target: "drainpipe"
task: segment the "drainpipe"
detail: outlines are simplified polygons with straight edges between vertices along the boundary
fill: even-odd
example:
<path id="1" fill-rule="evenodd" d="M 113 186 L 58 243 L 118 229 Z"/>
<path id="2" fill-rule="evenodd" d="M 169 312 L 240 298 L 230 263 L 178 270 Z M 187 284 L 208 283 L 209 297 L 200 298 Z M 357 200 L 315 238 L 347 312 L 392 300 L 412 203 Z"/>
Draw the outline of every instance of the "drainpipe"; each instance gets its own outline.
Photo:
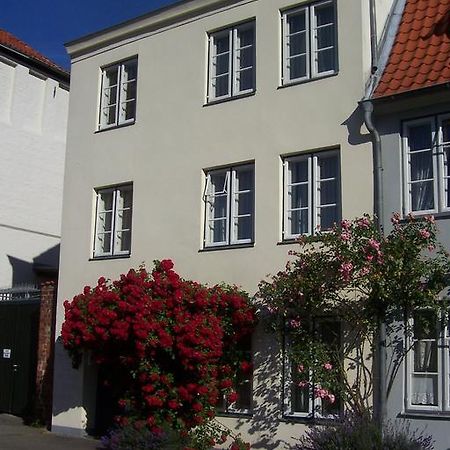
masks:
<path id="1" fill-rule="evenodd" d="M 377 29 L 376 14 L 375 4 L 375 0 L 369 0 L 370 18 L 370 33 L 371 55 L 371 73 L 373 74 L 377 71 L 378 57 Z"/>
<path id="2" fill-rule="evenodd" d="M 373 195 L 375 220 L 379 232 L 383 233 L 384 214 L 383 214 L 382 181 L 381 141 L 379 133 L 373 122 L 373 103 L 369 100 L 365 100 L 360 103 L 364 112 L 364 118 L 365 124 L 371 135 L 372 139 L 373 171 L 373 177 L 374 197 Z M 377 373 L 378 387 L 377 393 L 378 397 L 378 402 L 375 413 L 382 431 L 383 429 L 383 424 L 387 416 L 386 393 L 387 380 L 386 371 L 386 325 L 384 320 L 378 319 L 377 332 L 378 340 L 377 344 L 378 354 L 378 369 Z"/>
<path id="3" fill-rule="evenodd" d="M 384 219 L 383 208 L 382 169 L 381 150 L 381 141 L 379 133 L 373 121 L 373 115 L 374 107 L 372 101 L 366 98 L 359 102 L 364 112 L 364 121 L 367 128 L 371 135 L 372 141 L 373 175 L 373 187 L 374 191 L 373 198 L 374 203 L 373 207 L 376 225 L 381 234 L 383 230 Z M 386 389 L 387 385 L 386 366 L 386 325 L 384 320 L 378 319 L 377 329 L 378 343 L 377 341 L 378 359 L 377 373 L 378 387 L 377 393 L 378 400 L 375 411 L 376 415 L 382 433 L 383 431 L 383 424 L 387 415 L 387 402 Z M 376 15 L 375 0 L 369 0 L 370 12 L 370 34 L 371 56 L 371 87 L 375 85 L 379 58 L 377 40 Z"/>
<path id="4" fill-rule="evenodd" d="M 373 210 L 376 217 L 376 224 L 379 231 L 382 232 L 382 228 L 384 221 L 382 191 L 382 170 L 383 172 L 381 157 L 381 141 L 379 133 L 373 122 L 373 113 L 374 109 L 372 101 L 368 100 L 362 100 L 360 103 L 364 113 L 364 121 L 366 126 L 372 137 L 372 148 L 373 170 L 373 178 L 374 192 L 373 197 L 374 205 Z"/>

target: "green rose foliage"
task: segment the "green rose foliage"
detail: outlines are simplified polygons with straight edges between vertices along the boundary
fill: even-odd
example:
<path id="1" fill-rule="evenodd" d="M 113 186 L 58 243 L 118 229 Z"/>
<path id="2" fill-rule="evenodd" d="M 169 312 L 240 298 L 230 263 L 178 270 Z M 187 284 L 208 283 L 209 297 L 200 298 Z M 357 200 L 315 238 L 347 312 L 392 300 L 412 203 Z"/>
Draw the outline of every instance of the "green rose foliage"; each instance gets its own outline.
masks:
<path id="1" fill-rule="evenodd" d="M 344 381 L 345 368 L 338 362 L 354 351 L 357 344 L 365 340 L 371 341 L 379 323 L 393 321 L 393 312 L 413 311 L 422 308 L 437 310 L 445 308 L 447 302 L 438 296 L 447 284 L 450 265 L 449 254 L 437 244 L 437 230 L 433 217 L 400 219 L 399 214 L 393 214 L 391 231 L 385 235 L 379 231 L 373 218 L 365 215 L 352 221 L 344 220 L 330 231 L 319 232 L 314 236 L 302 236 L 298 242 L 301 249 L 289 252 L 291 258 L 284 269 L 268 280 L 260 283 L 258 295 L 264 307 L 267 326 L 282 339 L 288 339 L 288 349 L 290 360 L 301 369 L 295 378 L 305 385 L 311 372 L 322 387 L 329 388 L 340 394 L 348 388 Z M 344 348 L 337 349 L 326 345 L 314 330 L 313 319 L 322 316 L 338 316 L 354 335 L 346 335 L 351 344 Z"/>

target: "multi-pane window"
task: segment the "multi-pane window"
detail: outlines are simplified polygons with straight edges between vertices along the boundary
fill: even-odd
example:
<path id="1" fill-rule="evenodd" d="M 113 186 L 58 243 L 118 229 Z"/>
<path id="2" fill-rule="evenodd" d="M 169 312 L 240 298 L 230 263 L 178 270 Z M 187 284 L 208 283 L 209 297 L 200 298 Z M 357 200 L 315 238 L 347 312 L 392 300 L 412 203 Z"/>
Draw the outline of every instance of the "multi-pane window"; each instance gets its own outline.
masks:
<path id="1" fill-rule="evenodd" d="M 252 412 L 252 385 L 253 371 L 251 362 L 252 348 L 251 336 L 247 336 L 240 341 L 237 346 L 237 350 L 240 352 L 241 359 L 246 362 L 241 364 L 234 380 L 233 389 L 237 396 L 236 402 L 230 402 L 225 395 L 219 403 L 218 408 L 217 407 L 219 413 L 230 413 L 247 414 Z"/>
<path id="2" fill-rule="evenodd" d="M 450 178 L 449 169 L 450 147 L 450 116 L 437 116 L 406 122 L 404 126 L 404 195 L 405 213 L 433 213 L 450 210 Z"/>
<path id="3" fill-rule="evenodd" d="M 329 229 L 340 220 L 341 209 L 340 204 L 340 168 L 338 151 L 328 151 L 301 155 L 284 159 L 284 214 L 283 239 L 290 239 L 295 238 L 302 234 L 311 234 L 319 228 L 323 230 Z"/>
<path id="4" fill-rule="evenodd" d="M 327 398 L 322 398 L 314 394 L 316 389 L 320 389 L 320 385 L 315 379 L 313 371 L 309 371 L 309 382 L 300 382 L 300 377 L 298 367 L 286 358 L 285 364 L 284 391 L 284 413 L 286 416 L 301 417 L 313 417 L 334 418 L 339 416 L 342 410 L 342 402 L 337 392 L 331 393 L 332 397 L 332 401 Z M 315 319 L 311 332 L 315 334 L 317 339 L 327 346 L 330 352 L 330 362 L 333 367 L 340 363 L 341 355 L 340 349 L 341 345 L 341 324 L 338 320 L 331 318 Z"/>
<path id="5" fill-rule="evenodd" d="M 248 164 L 206 172 L 205 207 L 205 234 L 204 239 L 205 247 L 220 246 L 238 244 L 244 244 L 253 242 L 254 204 L 254 164 Z"/>
<path id="6" fill-rule="evenodd" d="M 409 338 L 408 366 L 407 393 L 406 405 L 408 409 L 421 410 L 450 411 L 449 395 L 450 387 L 450 360 L 449 355 L 450 341 L 448 317 L 437 317 L 435 313 L 430 311 L 422 311 L 415 314 L 411 320 L 412 329 Z"/>
<path id="7" fill-rule="evenodd" d="M 328 0 L 300 7 L 282 12 L 282 53 L 283 57 L 282 66 L 282 83 L 285 84 L 327 75 L 337 72 L 337 44 L 336 21 L 336 12 L 334 0 Z"/>
<path id="8" fill-rule="evenodd" d="M 94 251 L 94 257 L 125 255 L 129 254 L 131 250 L 132 201 L 133 199 L 133 192 L 132 185 L 123 185 L 119 186 L 96 190 L 96 217 L 95 228 Z"/>
<path id="9" fill-rule="evenodd" d="M 137 57 L 129 60 L 102 68 L 102 82 L 99 119 L 99 129 L 102 129 L 124 124 L 133 123 L 135 119 L 136 111 L 137 71 Z"/>
<path id="10" fill-rule="evenodd" d="M 255 89 L 255 22 L 253 21 L 224 30 L 210 34 L 209 39 L 209 73 L 208 102 L 253 92 Z"/>

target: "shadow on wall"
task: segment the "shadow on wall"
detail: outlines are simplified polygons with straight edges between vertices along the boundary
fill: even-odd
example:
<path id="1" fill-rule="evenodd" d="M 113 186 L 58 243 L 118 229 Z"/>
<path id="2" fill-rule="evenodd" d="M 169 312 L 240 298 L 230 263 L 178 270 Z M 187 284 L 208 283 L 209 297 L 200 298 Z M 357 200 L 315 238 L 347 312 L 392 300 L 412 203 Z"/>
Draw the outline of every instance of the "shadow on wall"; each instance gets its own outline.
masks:
<path id="1" fill-rule="evenodd" d="M 371 142 L 371 137 L 370 133 L 366 131 L 365 126 L 364 119 L 364 115 L 362 109 L 358 106 L 345 121 L 341 125 L 347 126 L 348 136 L 348 143 L 351 145 L 358 145 L 366 143 Z M 362 128 L 365 132 L 363 135 L 361 132 Z"/>
<path id="2" fill-rule="evenodd" d="M 260 325 L 254 335 L 254 342 L 258 342 L 258 348 L 254 355 L 254 364 L 256 369 L 254 375 L 255 379 L 253 395 L 254 401 L 258 403 L 254 405 L 254 414 L 250 421 L 250 426 L 248 431 L 249 435 L 253 437 L 254 443 L 251 448 L 265 450 L 273 450 L 288 447 L 288 443 L 277 436 L 278 429 L 281 422 L 282 400 L 280 394 L 281 390 L 282 372 L 282 355 L 277 341 L 272 334 L 268 333 L 263 329 L 263 325 Z M 239 421 L 236 431 L 243 427 L 244 421 Z"/>
<path id="3" fill-rule="evenodd" d="M 12 271 L 12 275 L 11 286 L 14 286 L 33 283 L 37 282 L 35 273 L 33 269 L 33 264 L 15 257 L 8 255 L 8 259 L 11 265 Z"/>
<path id="4" fill-rule="evenodd" d="M 67 426 L 60 427 L 54 423 L 51 430 L 61 434 L 82 436 L 95 430 L 95 396 L 97 388 L 97 380 L 96 365 L 88 363 L 88 357 L 84 357 L 80 366 L 76 369 L 73 368 L 72 361 L 63 345 L 61 335 L 56 339 L 54 351 L 54 376 L 53 395 L 53 416 L 55 417 L 62 413 L 82 408 L 86 411 L 86 419 L 84 423 L 74 422 L 73 427 Z M 59 335 L 59 330 L 56 330 L 56 334 Z"/>
<path id="5" fill-rule="evenodd" d="M 11 286 L 15 286 L 23 284 L 30 284 L 56 280 L 58 276 L 60 245 L 57 244 L 33 258 L 33 262 L 29 262 L 8 254 L 7 256 L 12 269 L 12 275 Z"/>

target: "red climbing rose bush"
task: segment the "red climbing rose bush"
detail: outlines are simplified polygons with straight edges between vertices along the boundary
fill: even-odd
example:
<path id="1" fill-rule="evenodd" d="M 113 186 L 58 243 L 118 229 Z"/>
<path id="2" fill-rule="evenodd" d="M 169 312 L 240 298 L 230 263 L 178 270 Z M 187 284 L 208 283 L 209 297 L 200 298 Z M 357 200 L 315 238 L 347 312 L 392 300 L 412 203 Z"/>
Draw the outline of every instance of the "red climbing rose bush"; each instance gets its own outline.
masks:
<path id="1" fill-rule="evenodd" d="M 62 339 L 75 364 L 79 363 L 82 353 L 88 351 L 100 366 L 111 368 L 110 372 L 116 381 L 120 379 L 118 402 L 120 409 L 118 420 L 121 424 L 135 423 L 141 427 L 145 426 L 156 432 L 164 426 L 187 436 L 193 429 L 208 423 L 215 415 L 215 407 L 224 395 L 236 400 L 233 379 L 243 370 L 252 365 L 239 350 L 241 341 L 251 334 L 256 324 L 255 311 L 247 294 L 236 287 L 221 285 L 209 287 L 183 279 L 174 271 L 172 260 L 156 261 L 150 274 L 144 267 L 130 271 L 113 282 L 101 277 L 95 287 L 86 286 L 82 293 L 65 302 L 65 321 L 62 327 Z"/>

